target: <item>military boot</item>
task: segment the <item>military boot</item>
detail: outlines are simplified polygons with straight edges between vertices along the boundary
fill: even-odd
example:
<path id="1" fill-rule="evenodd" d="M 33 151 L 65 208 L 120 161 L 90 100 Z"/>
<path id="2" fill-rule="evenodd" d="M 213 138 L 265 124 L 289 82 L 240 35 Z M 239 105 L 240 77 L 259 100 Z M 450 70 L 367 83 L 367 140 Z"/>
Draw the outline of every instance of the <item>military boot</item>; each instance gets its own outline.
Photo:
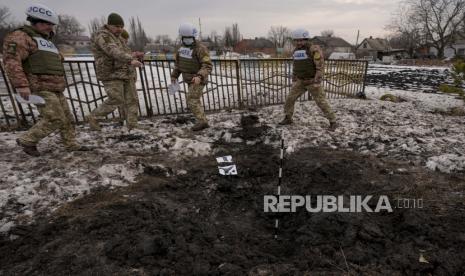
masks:
<path id="1" fill-rule="evenodd" d="M 97 121 L 95 117 L 91 114 L 91 115 L 86 116 L 86 120 L 89 124 L 91 130 L 96 131 L 101 131 L 101 127 L 99 123 Z"/>
<path id="2" fill-rule="evenodd" d="M 335 131 L 338 126 L 338 123 L 336 122 L 330 122 L 330 125 L 328 129 L 330 131 Z"/>
<path id="3" fill-rule="evenodd" d="M 190 129 L 193 131 L 198 131 L 208 128 L 209 126 L 208 122 L 198 122 Z"/>
<path id="4" fill-rule="evenodd" d="M 293 123 L 293 122 L 292 118 L 290 118 L 286 116 L 281 122 L 278 123 L 281 125 L 289 125 Z"/>
<path id="5" fill-rule="evenodd" d="M 27 154 L 31 156 L 37 157 L 40 156 L 40 152 L 37 149 L 36 145 L 29 145 L 22 142 L 21 141 L 20 139 L 16 139 L 17 144 L 22 147 L 23 151 Z"/>

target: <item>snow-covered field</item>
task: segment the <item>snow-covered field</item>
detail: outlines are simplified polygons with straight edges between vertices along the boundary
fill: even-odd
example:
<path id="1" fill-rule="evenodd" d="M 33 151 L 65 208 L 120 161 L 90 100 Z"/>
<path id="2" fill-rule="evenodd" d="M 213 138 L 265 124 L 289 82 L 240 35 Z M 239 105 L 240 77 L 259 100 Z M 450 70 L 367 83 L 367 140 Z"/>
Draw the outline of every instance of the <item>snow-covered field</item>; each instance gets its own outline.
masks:
<path id="1" fill-rule="evenodd" d="M 192 133 L 189 129 L 192 125 L 190 118 L 176 121 L 174 116 L 153 118 L 140 123 L 152 126 L 150 130 L 127 133 L 123 127 L 107 124 L 101 133 L 89 131 L 86 125 L 77 127 L 78 141 L 83 144 L 95 147 L 95 151 L 66 153 L 59 143 L 59 134 L 47 138 L 38 146 L 43 156 L 36 158 L 27 156 L 16 146 L 15 139 L 23 132 L 0 133 L 0 233 L 6 233 L 14 224 L 30 222 L 38 214 L 46 214 L 56 209 L 65 202 L 73 200 L 97 187 L 114 187 L 130 185 L 145 168 L 160 169 L 169 174 L 186 174 L 182 160 L 194 156 L 215 156 L 215 141 L 229 144 L 244 143 L 252 144 L 262 142 L 279 147 L 279 137 L 283 134 L 288 153 L 297 152 L 301 147 L 320 146 L 348 150 L 406 161 L 419 166 L 446 173 L 465 172 L 465 128 L 463 116 L 446 116 L 433 112 L 438 109 L 445 110 L 465 104 L 449 95 L 421 93 L 369 86 L 365 89 L 369 100 L 347 99 L 329 100 L 338 117 L 340 127 L 332 133 L 327 130 L 327 122 L 313 102 L 297 103 L 293 125 L 284 127 L 276 125 L 282 118 L 282 106 L 273 106 L 251 111 L 235 110 L 209 114 L 211 128 L 199 133 Z M 256 114 L 260 119 L 260 124 L 270 127 L 267 134 L 258 141 L 245 141 L 234 135 L 241 127 L 240 118 L 247 114 Z M 377 100 L 385 93 L 401 96 L 407 102 L 395 103 Z"/>

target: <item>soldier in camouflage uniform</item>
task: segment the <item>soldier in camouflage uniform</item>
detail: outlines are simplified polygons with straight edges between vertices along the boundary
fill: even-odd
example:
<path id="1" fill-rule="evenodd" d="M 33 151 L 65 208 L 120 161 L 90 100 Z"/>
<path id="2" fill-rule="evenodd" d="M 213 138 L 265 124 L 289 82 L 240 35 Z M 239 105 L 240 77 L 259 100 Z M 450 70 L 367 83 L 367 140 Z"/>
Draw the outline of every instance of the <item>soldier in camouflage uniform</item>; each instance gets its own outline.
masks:
<path id="1" fill-rule="evenodd" d="M 137 76 L 137 71 L 135 67 L 131 66 L 129 66 L 129 72 L 130 78 L 134 80 L 130 88 L 132 93 L 134 94 L 134 97 L 136 101 L 136 105 L 139 106 L 139 100 L 136 86 Z M 126 109 L 129 105 L 125 102 L 122 107 L 121 105 L 120 107 L 121 114 L 122 126 L 125 119 L 127 122 L 129 118 L 127 116 L 128 112 Z M 121 34 L 121 37 L 125 43 L 125 45 L 127 49 L 127 51 L 131 51 L 129 47 L 128 48 L 129 38 L 129 33 L 124 29 Z M 141 128 L 141 125 L 139 125 L 139 128 Z"/>
<path id="2" fill-rule="evenodd" d="M 131 51 L 129 47 L 128 48 L 129 38 L 129 34 L 124 28 L 121 34 L 121 37 L 123 40 L 125 44 L 124 44 L 126 48 L 127 51 Z M 135 67 L 129 66 L 129 71 L 130 77 L 136 81 L 137 79 L 137 72 Z M 135 89 L 135 86 L 134 87 Z"/>
<path id="3" fill-rule="evenodd" d="M 17 142 L 27 154 L 34 156 L 40 156 L 36 146 L 41 140 L 57 130 L 59 131 L 65 148 L 69 151 L 89 149 L 79 145 L 76 141 L 72 115 L 63 93 L 65 88 L 65 73 L 62 61 L 62 57 L 58 50 L 50 40 L 54 25 L 58 24 L 58 17 L 55 12 L 45 6 L 37 4 L 29 7 L 26 13 L 30 26 L 26 25 L 14 31 L 6 36 L 3 47 L 5 69 L 13 86 L 20 95 L 27 100 L 31 94 L 37 95 L 45 99 L 45 104 L 37 106 L 42 118 L 24 134 L 18 138 Z"/>
<path id="4" fill-rule="evenodd" d="M 134 67 L 139 67 L 143 65 L 138 59 L 144 56 L 142 52 L 132 52 L 126 44 L 121 35 L 124 26 L 124 22 L 121 16 L 115 13 L 108 15 L 108 23 L 92 36 L 92 49 L 95 60 L 97 78 L 103 82 L 105 90 L 108 96 L 104 103 L 91 112 L 87 119 L 92 130 L 101 130 L 96 118 L 103 117 L 112 112 L 119 106 L 123 106 L 126 113 L 126 122 L 129 130 L 139 127 L 137 123 L 138 108 L 136 96 L 134 92 L 135 81 L 133 73 Z"/>
<path id="5" fill-rule="evenodd" d="M 188 83 L 187 104 L 197 120 L 196 124 L 192 128 L 193 131 L 199 131 L 209 127 L 208 122 L 201 104 L 202 92 L 208 80 L 208 76 L 212 70 L 212 63 L 210 58 L 208 49 L 199 41 L 196 40 L 197 30 L 192 24 L 182 24 L 179 29 L 179 33 L 183 44 L 176 53 L 175 58 L 175 66 L 171 76 L 171 80 L 174 85 L 180 74 L 182 74 L 184 82 Z"/>
<path id="6" fill-rule="evenodd" d="M 322 111 L 330 123 L 330 130 L 333 130 L 337 127 L 335 114 L 332 111 L 327 101 L 321 84 L 324 71 L 324 57 L 321 48 L 317 45 L 313 45 L 308 42 L 309 36 L 308 30 L 298 29 L 293 32 L 292 36 L 296 46 L 293 55 L 294 62 L 293 65 L 293 83 L 290 94 L 286 98 L 284 109 L 285 116 L 284 120 L 279 123 L 282 125 L 291 124 L 294 111 L 294 107 L 296 100 L 308 90 L 318 106 Z"/>

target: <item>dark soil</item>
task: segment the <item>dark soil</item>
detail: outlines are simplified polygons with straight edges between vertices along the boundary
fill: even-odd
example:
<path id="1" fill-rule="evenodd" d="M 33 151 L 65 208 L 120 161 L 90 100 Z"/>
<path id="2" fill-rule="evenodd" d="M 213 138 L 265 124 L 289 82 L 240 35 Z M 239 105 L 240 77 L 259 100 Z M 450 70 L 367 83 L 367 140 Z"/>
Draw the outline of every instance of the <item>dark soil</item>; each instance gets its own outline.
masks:
<path id="1" fill-rule="evenodd" d="M 387 195 L 391 198 L 424 198 L 424 207 L 420 209 L 396 209 L 391 213 L 309 213 L 302 209 L 295 213 L 279 214 L 280 228 L 275 241 L 274 215 L 263 211 L 263 196 L 274 194 L 276 190 L 280 150 L 260 143 L 252 146 L 224 144 L 216 144 L 218 155 L 195 158 L 184 163 L 185 175 L 172 176 L 172 168 L 154 167 L 147 163 L 136 185 L 114 191 L 98 190 L 61 208 L 50 217 L 41 219 L 36 224 L 14 228 L 15 240 L 4 239 L 0 241 L 0 275 L 342 275 L 463 275 L 465 271 L 465 233 L 465 207 L 463 197 L 465 179 L 464 175 L 445 175 L 389 160 L 363 156 L 356 153 L 316 148 L 306 148 L 286 157 L 284 163 L 283 194 L 304 195 Z M 240 175 L 227 177 L 218 175 L 216 157 L 224 153 L 232 155 Z M 237 134 L 248 139 L 257 138 L 266 130 L 251 116 L 242 119 L 243 131 Z"/>
<path id="2" fill-rule="evenodd" d="M 437 93 L 439 85 L 444 84 L 451 84 L 452 80 L 447 69 L 443 75 L 439 70 L 419 69 L 405 69 L 405 70 L 386 72 L 388 73 L 368 72 L 366 80 L 367 85 L 381 87 L 388 87 L 392 89 L 404 90 L 408 91 L 430 93 Z"/>

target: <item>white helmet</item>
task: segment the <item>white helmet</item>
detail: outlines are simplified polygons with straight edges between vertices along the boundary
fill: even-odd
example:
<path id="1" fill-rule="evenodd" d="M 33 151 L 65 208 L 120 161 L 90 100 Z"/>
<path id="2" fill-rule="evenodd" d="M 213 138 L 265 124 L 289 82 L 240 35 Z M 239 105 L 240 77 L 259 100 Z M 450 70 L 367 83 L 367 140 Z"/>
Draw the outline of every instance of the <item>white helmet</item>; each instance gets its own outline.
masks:
<path id="1" fill-rule="evenodd" d="M 179 35 L 182 37 L 197 37 L 198 33 L 197 29 L 192 24 L 186 23 L 185 24 L 181 24 L 179 28 Z"/>
<path id="2" fill-rule="evenodd" d="M 53 24 L 56 25 L 59 23 L 59 19 L 57 14 L 52 10 L 45 6 L 41 4 L 33 4 L 25 11 L 26 15 L 30 17 L 35 19 L 39 19 Z"/>
<path id="3" fill-rule="evenodd" d="M 292 32 L 292 39 L 309 39 L 310 37 L 310 35 L 308 31 L 304 29 L 300 28 L 295 30 Z"/>

